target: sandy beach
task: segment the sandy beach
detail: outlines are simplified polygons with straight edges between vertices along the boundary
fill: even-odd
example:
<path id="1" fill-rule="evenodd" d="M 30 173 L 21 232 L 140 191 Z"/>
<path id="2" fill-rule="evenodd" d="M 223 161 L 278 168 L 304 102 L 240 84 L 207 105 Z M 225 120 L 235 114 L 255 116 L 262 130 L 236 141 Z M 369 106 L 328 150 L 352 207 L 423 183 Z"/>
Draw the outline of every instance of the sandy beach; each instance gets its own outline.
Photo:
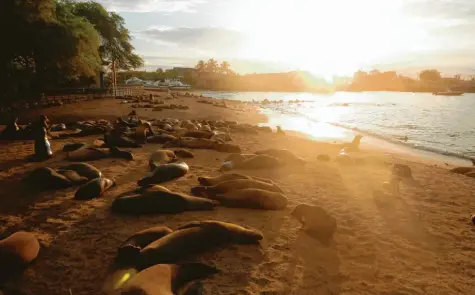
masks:
<path id="1" fill-rule="evenodd" d="M 290 203 L 285 211 L 266 211 L 218 207 L 215 211 L 190 212 L 174 215 L 156 215 L 136 217 L 117 216 L 110 212 L 110 205 L 116 196 L 135 187 L 137 181 L 148 172 L 148 158 L 150 153 L 161 148 L 160 144 L 146 144 L 143 148 L 133 149 L 135 160 L 107 159 L 89 162 L 102 171 L 105 176 L 116 179 L 117 185 L 100 198 L 88 201 L 72 200 L 77 187 L 34 195 L 22 193 L 19 182 L 29 171 L 42 166 L 58 167 L 68 162 L 61 150 L 64 144 L 79 141 L 90 143 L 101 136 L 50 140 L 55 156 L 44 163 L 31 163 L 24 159 L 33 152 L 33 141 L 0 141 L 0 229 L 3 237 L 19 230 L 31 231 L 39 238 L 42 247 L 38 258 L 19 279 L 8 284 L 33 295 L 81 295 L 100 294 L 109 267 L 121 242 L 137 231 L 159 225 L 175 228 L 189 221 L 212 219 L 245 225 L 262 231 L 264 238 L 260 245 L 234 246 L 198 256 L 197 261 L 217 266 L 223 272 L 204 281 L 205 294 L 380 294 L 391 295 L 414 294 L 475 294 L 474 228 L 469 217 L 475 211 L 475 179 L 449 172 L 450 165 L 418 159 L 415 155 L 384 155 L 392 151 L 365 145 L 359 155 L 380 157 L 411 166 L 415 180 L 420 181 L 420 187 L 402 184 L 400 197 L 373 197 L 373 191 L 389 178 L 390 170 L 384 165 L 342 166 L 334 162 L 317 161 L 318 154 L 327 154 L 334 158 L 340 149 L 339 145 L 309 140 L 298 136 L 263 133 L 256 135 L 233 133 L 234 144 L 239 145 L 244 154 L 267 148 L 290 149 L 308 162 L 303 168 L 282 168 L 270 171 L 236 171 L 244 174 L 268 178 L 282 186 Z M 189 106 L 189 110 L 164 110 L 156 113 L 150 109 L 136 109 L 139 117 L 145 119 L 175 118 L 182 119 L 233 120 L 242 123 L 257 124 L 267 119 L 255 109 L 243 103 L 227 101 L 227 109 L 198 102 L 196 98 L 181 96 L 172 103 Z M 105 119 L 114 121 L 119 116 L 126 116 L 131 110 L 130 104 L 120 104 L 121 100 L 105 99 L 40 110 L 33 110 L 19 118 L 22 125 L 40 114 L 46 114 L 52 123 Z M 300 230 L 301 224 L 289 215 L 291 210 L 301 203 L 317 205 L 328 211 L 339 223 L 332 243 L 324 245 Z M 195 157 L 186 161 L 191 169 L 186 176 L 164 184 L 170 190 L 189 194 L 199 176 L 216 176 L 227 154 L 209 150 L 193 150 Z"/>

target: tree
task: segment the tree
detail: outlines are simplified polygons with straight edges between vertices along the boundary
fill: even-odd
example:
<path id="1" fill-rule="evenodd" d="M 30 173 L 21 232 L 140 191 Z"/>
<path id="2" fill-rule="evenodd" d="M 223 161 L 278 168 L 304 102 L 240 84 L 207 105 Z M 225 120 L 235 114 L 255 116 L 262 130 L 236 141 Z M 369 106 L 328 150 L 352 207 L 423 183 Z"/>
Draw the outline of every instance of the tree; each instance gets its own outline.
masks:
<path id="1" fill-rule="evenodd" d="M 218 70 L 218 62 L 212 58 L 208 60 L 206 64 L 205 69 L 207 72 L 216 73 Z"/>
<path id="2" fill-rule="evenodd" d="M 206 68 L 206 65 L 204 61 L 202 60 L 200 60 L 195 67 L 195 69 L 199 72 L 204 72 Z"/>
<path id="3" fill-rule="evenodd" d="M 76 14 L 85 18 L 94 25 L 101 37 L 101 44 L 100 51 L 102 60 L 104 65 L 110 65 L 114 60 L 117 64 L 118 69 L 127 70 L 137 68 L 143 65 L 143 60 L 138 55 L 134 53 L 134 48 L 131 44 L 131 37 L 129 32 L 125 27 L 125 21 L 121 16 L 113 12 L 107 12 L 101 4 L 92 1 L 90 2 L 80 2 L 75 4 L 74 9 Z"/>
<path id="4" fill-rule="evenodd" d="M 430 70 L 425 70 L 420 73 L 419 75 L 419 79 L 422 81 L 426 81 L 426 82 L 430 81 L 432 82 L 437 81 L 441 79 L 441 74 L 438 70 L 434 69 L 428 69 Z"/>
<path id="5" fill-rule="evenodd" d="M 230 73 L 232 72 L 230 68 L 230 64 L 226 61 L 223 61 L 220 65 L 219 72 L 225 75 L 231 74 Z"/>
<path id="6" fill-rule="evenodd" d="M 156 73 L 161 74 L 165 73 L 164 72 L 162 68 L 157 68 Z"/>

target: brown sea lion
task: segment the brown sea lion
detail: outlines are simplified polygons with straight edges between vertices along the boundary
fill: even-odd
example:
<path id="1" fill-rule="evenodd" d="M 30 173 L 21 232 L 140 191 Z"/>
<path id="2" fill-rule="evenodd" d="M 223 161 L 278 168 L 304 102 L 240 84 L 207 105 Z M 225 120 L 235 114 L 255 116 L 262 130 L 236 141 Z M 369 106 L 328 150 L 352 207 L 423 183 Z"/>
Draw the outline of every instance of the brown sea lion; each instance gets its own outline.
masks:
<path id="1" fill-rule="evenodd" d="M 359 147 L 361 140 L 364 137 L 361 135 L 356 135 L 351 143 L 346 143 L 341 145 L 342 150 L 343 149 L 346 149 L 347 152 L 355 152 L 359 151 Z"/>
<path id="2" fill-rule="evenodd" d="M 293 164 L 300 165 L 305 164 L 306 161 L 297 156 L 290 151 L 286 149 L 265 149 L 267 150 L 263 150 L 257 151 L 254 153 L 257 155 L 267 155 L 285 161 L 287 165 Z"/>
<path id="3" fill-rule="evenodd" d="M 167 164 L 176 161 L 176 156 L 174 152 L 170 150 L 157 150 L 157 151 L 151 154 L 149 158 L 149 165 L 152 172 L 155 168 L 163 164 Z"/>
<path id="4" fill-rule="evenodd" d="M 151 172 L 148 176 L 144 177 L 138 181 L 138 186 L 145 186 L 154 184 L 158 184 L 172 180 L 184 176 L 188 172 L 189 168 L 187 164 L 183 162 L 172 163 L 161 165 L 155 168 L 153 172 Z"/>
<path id="5" fill-rule="evenodd" d="M 278 168 L 284 166 L 285 162 L 281 160 L 271 156 L 265 155 L 256 155 L 249 158 L 241 157 L 243 158 L 237 158 L 231 162 L 231 169 L 247 169 L 251 170 L 256 169 L 273 169 Z M 220 170 L 225 170 L 224 168 Z"/>
<path id="6" fill-rule="evenodd" d="M 1 283 L 19 274 L 37 257 L 40 250 L 40 245 L 36 237 L 32 233 L 24 232 L 17 232 L 0 241 L 0 283 Z"/>
<path id="7" fill-rule="evenodd" d="M 191 192 L 195 195 L 208 197 L 226 193 L 237 190 L 246 189 L 259 189 L 273 192 L 277 192 L 282 193 L 283 189 L 276 184 L 272 184 L 251 179 L 239 179 L 237 180 L 231 180 L 223 182 L 213 186 L 201 186 L 192 188 Z"/>
<path id="8" fill-rule="evenodd" d="M 152 130 L 151 125 L 149 122 L 145 122 L 136 127 L 135 134 L 135 138 L 138 143 L 144 143 L 147 141 L 147 137 L 153 135 L 153 131 Z"/>
<path id="9" fill-rule="evenodd" d="M 165 143 L 176 140 L 178 139 L 174 136 L 169 134 L 161 134 L 157 135 L 151 136 L 147 138 L 147 143 L 165 144 Z"/>
<path id="10" fill-rule="evenodd" d="M 332 237 L 337 228 L 337 222 L 335 218 L 329 214 L 323 209 L 319 207 L 305 204 L 300 204 L 292 211 L 291 215 L 299 221 L 302 225 L 302 230 L 303 230 L 319 239 L 320 241 L 325 243 L 329 241 Z"/>
<path id="11" fill-rule="evenodd" d="M 109 155 L 105 152 L 95 148 L 81 148 L 81 149 L 70 152 L 67 155 L 67 159 L 70 161 L 91 161 L 103 159 L 109 157 Z"/>
<path id="12" fill-rule="evenodd" d="M 65 144 L 63 147 L 62 151 L 65 152 L 72 152 L 82 148 L 84 148 L 88 146 L 86 143 L 72 143 L 68 144 Z"/>
<path id="13" fill-rule="evenodd" d="M 171 263 L 185 259 L 197 254 L 209 251 L 221 246 L 232 244 L 256 244 L 263 239 L 263 235 L 256 230 L 247 228 L 234 224 L 217 221 L 199 221 L 187 223 L 176 230 L 160 239 L 155 241 L 140 251 L 137 265 L 139 269 L 144 269 L 153 265 L 161 263 Z"/>
<path id="14" fill-rule="evenodd" d="M 131 248 L 137 248 L 140 250 L 144 248 L 153 242 L 174 231 L 168 227 L 162 226 L 157 226 L 137 232 L 128 238 L 119 246 L 118 250 L 117 259 L 120 261 L 125 261 L 129 260 L 128 254 Z"/>
<path id="15" fill-rule="evenodd" d="M 101 177 L 102 178 L 97 178 L 90 181 L 78 189 L 75 194 L 74 199 L 79 200 L 88 200 L 99 197 L 106 191 L 115 185 L 115 181 L 110 179 Z"/>
<path id="16" fill-rule="evenodd" d="M 70 170 L 57 170 L 57 174 L 58 173 L 64 176 L 72 182 L 72 183 L 77 184 L 83 184 L 89 181 L 88 180 L 86 177 L 84 177 L 79 175 L 76 171 Z"/>
<path id="17" fill-rule="evenodd" d="M 403 179 L 413 179 L 412 171 L 410 167 L 406 165 L 402 164 L 394 164 L 391 171 L 393 176 L 399 177 Z"/>
<path id="18" fill-rule="evenodd" d="M 72 164 L 68 164 L 70 165 L 60 167 L 60 169 L 65 170 L 72 170 L 76 172 L 81 176 L 85 177 L 90 180 L 97 178 L 100 178 L 102 175 L 101 171 L 92 165 L 87 163 L 74 163 Z"/>
<path id="19" fill-rule="evenodd" d="M 213 145 L 213 149 L 219 152 L 234 153 L 241 153 L 241 148 L 238 146 L 233 144 L 225 143 L 217 143 Z"/>
<path id="20" fill-rule="evenodd" d="M 190 151 L 185 149 L 179 149 L 174 151 L 175 155 L 182 158 L 194 158 L 194 154 Z"/>
<path id="21" fill-rule="evenodd" d="M 131 195 L 125 195 L 117 197 L 112 204 L 111 210 L 116 213 L 133 215 L 150 214 L 172 214 L 181 213 L 187 211 L 211 210 L 219 204 L 218 202 L 203 198 L 195 197 L 173 192 L 155 190 L 157 191 L 147 191 Z"/>
<path id="22" fill-rule="evenodd" d="M 273 192 L 260 189 L 248 188 L 245 189 L 235 190 L 220 194 L 212 195 L 207 196 L 213 200 L 219 201 L 221 205 L 229 207 L 242 208 L 260 209 L 267 210 L 282 210 L 286 208 L 288 201 L 286 196 L 280 193 Z"/>
<path id="23" fill-rule="evenodd" d="M 466 174 L 471 172 L 475 172 L 475 167 L 457 167 L 451 170 L 450 171 L 450 172 L 458 174 Z"/>
<path id="24" fill-rule="evenodd" d="M 124 159 L 130 161 L 134 160 L 134 157 L 132 152 L 128 151 L 124 151 L 120 150 L 116 147 L 111 147 L 109 150 L 109 154 L 111 158 L 115 158 Z"/>
<path id="25" fill-rule="evenodd" d="M 58 189 L 70 187 L 74 184 L 69 179 L 48 167 L 41 167 L 34 170 L 25 177 L 23 181 L 30 187 L 39 190 L 45 190 Z"/>
<path id="26" fill-rule="evenodd" d="M 184 137 L 195 138 L 204 138 L 209 139 L 215 134 L 211 133 L 213 132 L 207 131 L 191 130 L 193 131 L 189 131 L 185 132 L 182 136 Z"/>
<path id="27" fill-rule="evenodd" d="M 275 183 L 273 181 L 268 179 L 251 176 L 241 175 L 243 174 L 232 173 L 228 173 L 230 174 L 223 174 L 219 176 L 215 177 L 198 177 L 198 182 L 203 186 L 213 186 L 226 181 L 244 179 L 252 179 L 271 184 Z"/>
<path id="28" fill-rule="evenodd" d="M 189 282 L 191 282 L 209 277 L 220 272 L 219 270 L 214 267 L 199 263 L 189 263 L 185 264 L 160 264 L 152 266 L 132 276 L 122 284 L 116 285 L 121 287 L 119 290 L 121 295 L 170 295 L 175 294 L 180 295 L 193 295 L 194 290 L 190 290 L 190 286 L 194 288 L 201 285 Z M 197 295 L 202 293 L 198 290 L 199 293 L 194 293 Z"/>

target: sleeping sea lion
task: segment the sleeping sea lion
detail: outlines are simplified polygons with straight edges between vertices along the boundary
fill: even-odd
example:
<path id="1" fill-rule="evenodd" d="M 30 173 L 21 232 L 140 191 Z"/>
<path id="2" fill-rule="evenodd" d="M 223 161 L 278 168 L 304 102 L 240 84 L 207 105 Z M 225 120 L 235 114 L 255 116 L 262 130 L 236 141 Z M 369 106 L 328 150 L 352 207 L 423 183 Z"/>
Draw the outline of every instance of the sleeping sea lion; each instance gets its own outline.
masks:
<path id="1" fill-rule="evenodd" d="M 185 149 L 177 149 L 179 150 L 175 150 L 174 152 L 177 157 L 186 158 L 194 158 L 194 154 L 190 151 Z"/>
<path id="2" fill-rule="evenodd" d="M 203 198 L 195 197 L 168 191 L 146 191 L 142 193 L 131 195 L 123 195 L 116 198 L 112 203 L 111 210 L 116 213 L 132 215 L 151 214 L 172 214 L 181 213 L 187 211 L 192 211 L 211 210 L 219 204 L 218 202 Z"/>
<path id="3" fill-rule="evenodd" d="M 24 180 L 29 186 L 36 189 L 43 190 L 59 189 L 64 188 L 70 187 L 74 184 L 69 179 L 48 167 L 41 167 L 34 170 L 25 177 Z"/>
<path id="4" fill-rule="evenodd" d="M 110 179 L 101 177 L 102 178 L 97 178 L 90 181 L 78 189 L 75 194 L 74 199 L 79 200 L 88 200 L 99 197 L 106 191 L 115 185 L 115 181 Z"/>
<path id="5" fill-rule="evenodd" d="M 199 221 L 188 223 L 160 239 L 155 241 L 140 251 L 137 261 L 137 269 L 144 269 L 153 265 L 163 263 L 171 263 L 185 259 L 197 254 L 209 251 L 222 246 L 232 244 L 256 244 L 263 239 L 263 235 L 256 230 L 247 228 L 234 224 L 217 221 Z"/>
<path id="6" fill-rule="evenodd" d="M 266 155 L 255 155 L 255 156 L 248 158 L 243 157 L 237 158 L 232 162 L 231 169 L 250 169 L 248 170 L 257 169 L 273 169 L 281 167 L 285 164 L 283 161 L 274 157 Z"/>
<path id="7" fill-rule="evenodd" d="M 89 181 L 88 180 L 86 177 L 84 177 L 79 175 L 76 171 L 70 170 L 57 170 L 57 174 L 58 173 L 64 176 L 73 183 L 76 184 L 83 184 Z"/>
<path id="8" fill-rule="evenodd" d="M 128 261 L 128 252 L 130 252 L 130 248 L 137 248 L 140 250 L 144 248 L 153 242 L 174 231 L 168 227 L 162 226 L 157 226 L 137 232 L 128 238 L 119 246 L 117 256 L 118 261 Z"/>
<path id="9" fill-rule="evenodd" d="M 191 191 L 193 195 L 210 197 L 218 194 L 222 194 L 233 191 L 243 189 L 259 189 L 273 192 L 277 192 L 282 193 L 283 191 L 276 183 L 272 184 L 251 179 L 239 179 L 237 180 L 231 180 L 223 182 L 213 186 L 202 186 L 194 187 Z"/>
<path id="10" fill-rule="evenodd" d="M 100 178 L 102 175 L 101 171 L 92 165 L 87 163 L 74 163 L 66 166 L 60 167 L 60 169 L 65 170 L 72 170 L 76 172 L 81 176 L 85 177 L 89 180 L 95 179 L 96 178 Z"/>
<path id="11" fill-rule="evenodd" d="M 292 211 L 291 215 L 299 221 L 302 225 L 302 230 L 303 230 L 319 239 L 322 242 L 326 243 L 333 235 L 337 228 L 337 222 L 335 218 L 329 214 L 323 209 L 319 207 L 305 204 L 300 204 Z"/>
<path id="12" fill-rule="evenodd" d="M 191 130 L 193 131 L 189 131 L 185 132 L 182 136 L 184 137 L 197 138 L 204 138 L 209 139 L 215 134 L 211 133 L 213 132 L 207 131 Z"/>
<path id="13" fill-rule="evenodd" d="M 228 173 L 230 174 L 223 174 L 219 176 L 215 177 L 198 177 L 198 182 L 203 186 L 213 186 L 226 181 L 242 179 L 254 179 L 263 182 L 271 184 L 275 183 L 273 181 L 268 179 L 251 176 L 241 175 L 243 174 L 232 173 Z"/>
<path id="14" fill-rule="evenodd" d="M 165 143 L 176 140 L 177 139 L 175 136 L 168 134 L 161 134 L 157 135 L 154 135 L 147 138 L 147 143 L 165 144 Z"/>
<path id="15" fill-rule="evenodd" d="M 475 172 L 475 167 L 457 167 L 451 170 L 450 171 L 450 172 L 458 174 L 466 174 L 471 172 Z"/>
<path id="16" fill-rule="evenodd" d="M 154 265 L 138 273 L 131 271 L 132 274 L 131 278 L 122 283 L 121 280 L 126 274 L 121 274 L 114 280 L 121 284 L 112 283 L 118 287 L 118 291 L 123 295 L 169 295 L 173 294 L 182 295 L 193 295 L 194 290 L 189 288 L 198 288 L 198 293 L 194 294 L 202 294 L 200 290 L 200 284 L 192 283 L 191 282 L 209 277 L 220 272 L 217 268 L 199 263 L 187 263 L 185 264 L 162 264 Z"/>
<path id="17" fill-rule="evenodd" d="M 104 136 L 104 140 L 105 144 L 109 147 L 113 147 L 132 148 L 138 148 L 142 147 L 142 145 L 129 138 L 126 136 L 119 134 L 109 133 L 111 134 L 105 134 Z"/>
<path id="18" fill-rule="evenodd" d="M 189 168 L 187 164 L 183 162 L 178 163 L 173 163 L 161 165 L 155 168 L 153 172 L 152 172 L 147 176 L 139 180 L 138 183 L 139 186 L 145 186 L 153 184 L 159 184 L 165 182 L 184 176 L 188 172 Z"/>
<path id="19" fill-rule="evenodd" d="M 267 210 L 282 210 L 286 208 L 288 201 L 286 196 L 280 193 L 263 190 L 261 189 L 247 188 L 245 189 L 235 190 L 224 193 L 214 195 L 210 195 L 207 197 L 213 200 L 219 201 L 221 205 L 229 207 L 242 208 L 260 209 Z"/>
<path id="20" fill-rule="evenodd" d="M 37 257 L 40 250 L 40 245 L 37 239 L 33 234 L 26 232 L 17 232 L 0 241 L 0 283 L 1 283 L 19 274 Z"/>
<path id="21" fill-rule="evenodd" d="M 264 150 L 256 151 L 255 154 L 258 155 L 268 155 L 281 160 L 285 161 L 287 165 L 292 164 L 301 165 L 305 164 L 306 161 L 297 156 L 290 151 L 286 149 L 266 149 L 268 150 Z"/>
<path id="22" fill-rule="evenodd" d="M 129 151 L 124 151 L 120 150 L 116 147 L 112 147 L 109 149 L 109 153 L 110 157 L 115 158 L 126 159 L 124 160 L 132 161 L 134 158 L 133 153 Z"/>
<path id="23" fill-rule="evenodd" d="M 87 147 L 87 144 L 85 143 L 72 143 L 68 144 L 65 144 L 63 147 L 62 151 L 65 152 L 70 152 L 83 148 Z"/>
<path id="24" fill-rule="evenodd" d="M 67 158 L 70 161 L 90 161 L 99 160 L 105 158 L 109 156 L 108 154 L 98 149 L 94 148 L 81 148 L 81 149 L 73 151 L 68 153 Z"/>
<path id="25" fill-rule="evenodd" d="M 151 154 L 149 158 L 149 165 L 152 172 L 155 168 L 163 164 L 167 164 L 176 161 L 176 156 L 174 152 L 170 150 L 157 150 L 157 151 Z"/>

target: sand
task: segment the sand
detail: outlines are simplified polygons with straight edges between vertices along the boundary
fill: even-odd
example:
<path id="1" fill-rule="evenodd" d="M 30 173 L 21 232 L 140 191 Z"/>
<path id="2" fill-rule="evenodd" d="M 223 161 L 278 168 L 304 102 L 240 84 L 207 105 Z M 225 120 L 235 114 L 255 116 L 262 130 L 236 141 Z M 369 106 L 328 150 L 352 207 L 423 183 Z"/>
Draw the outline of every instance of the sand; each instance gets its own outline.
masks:
<path id="1" fill-rule="evenodd" d="M 56 156 L 44 163 L 27 163 L 24 158 L 33 152 L 32 141 L 0 142 L 0 229 L 4 236 L 18 230 L 25 230 L 37 234 L 42 246 L 38 259 L 18 280 L 8 283 L 34 295 L 51 294 L 66 294 L 81 295 L 100 294 L 109 267 L 121 242 L 135 232 L 152 226 L 163 225 L 174 228 L 188 221 L 210 219 L 232 222 L 261 230 L 265 237 L 261 245 L 233 246 L 197 257 L 198 261 L 217 266 L 223 273 L 204 281 L 205 294 L 458 294 L 475 293 L 474 227 L 470 221 L 470 215 L 475 212 L 475 179 L 450 173 L 446 165 L 419 161 L 414 157 L 393 156 L 391 161 L 410 165 L 421 187 L 401 185 L 401 197 L 373 197 L 372 192 L 388 179 L 389 169 L 383 165 L 345 167 L 332 162 L 317 162 L 318 154 L 336 155 L 339 148 L 333 144 L 311 141 L 303 138 L 271 134 L 247 135 L 235 133 L 233 137 L 246 154 L 265 148 L 289 148 L 309 162 L 304 169 L 283 168 L 270 171 L 239 172 L 271 179 L 283 187 L 290 202 L 287 210 L 274 212 L 220 207 L 215 211 L 135 217 L 114 216 L 109 210 L 112 200 L 121 193 L 135 187 L 136 181 L 148 172 L 148 155 L 162 146 L 150 143 L 139 149 L 133 149 L 136 159 L 131 162 L 115 159 L 91 161 L 107 177 L 116 178 L 117 186 L 98 199 L 87 201 L 73 201 L 74 188 L 38 194 L 22 193 L 18 182 L 28 171 L 43 165 L 57 167 L 66 162 L 61 149 L 64 144 L 74 141 L 92 142 L 96 137 L 51 141 Z M 190 106 L 190 110 L 167 110 L 160 112 L 138 109 L 138 116 L 149 118 L 195 118 L 224 119 L 255 123 L 265 120 L 255 109 L 238 103 L 228 103 L 227 109 L 194 102 L 195 98 L 183 97 L 174 102 Z M 299 202 L 321 206 L 337 219 L 338 228 L 333 240 L 327 247 L 299 230 L 300 224 L 288 214 Z M 79 119 L 113 119 L 130 111 L 130 106 L 121 104 L 119 100 L 106 99 L 42 110 L 55 123 Z M 227 154 L 206 150 L 194 150 L 195 158 L 187 160 L 191 171 L 184 177 L 164 185 L 171 190 L 186 193 L 197 184 L 197 176 L 219 176 L 218 170 Z M 383 152 L 366 147 L 361 154 L 382 156 Z M 37 115 L 39 111 L 33 111 L 21 116 L 22 121 Z"/>

